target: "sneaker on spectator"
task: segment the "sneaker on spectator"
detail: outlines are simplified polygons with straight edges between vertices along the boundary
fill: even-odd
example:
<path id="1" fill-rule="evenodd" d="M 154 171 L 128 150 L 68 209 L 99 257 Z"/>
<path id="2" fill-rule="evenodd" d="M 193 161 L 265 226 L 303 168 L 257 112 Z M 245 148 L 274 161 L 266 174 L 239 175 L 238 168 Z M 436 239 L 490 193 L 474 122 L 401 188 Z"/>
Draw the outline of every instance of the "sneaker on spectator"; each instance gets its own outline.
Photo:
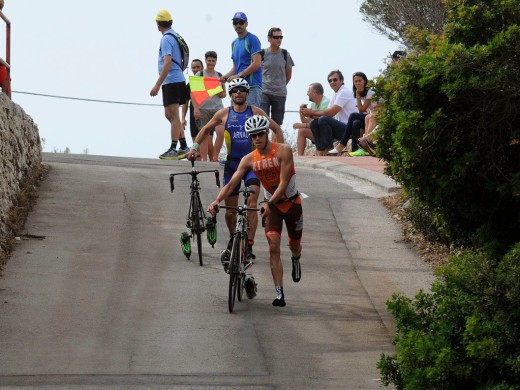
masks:
<path id="1" fill-rule="evenodd" d="M 369 153 L 368 153 L 364 150 L 362 148 L 358 148 L 358 150 L 349 153 L 350 156 L 369 156 Z"/>
<path id="2" fill-rule="evenodd" d="M 160 159 L 173 160 L 177 160 L 179 159 L 177 151 L 174 149 L 171 148 L 159 156 Z"/>
<path id="3" fill-rule="evenodd" d="M 189 149 L 188 147 L 184 149 L 180 148 L 177 150 L 178 158 L 178 159 L 182 159 L 186 157 L 186 154 L 190 151 L 190 147 Z"/>

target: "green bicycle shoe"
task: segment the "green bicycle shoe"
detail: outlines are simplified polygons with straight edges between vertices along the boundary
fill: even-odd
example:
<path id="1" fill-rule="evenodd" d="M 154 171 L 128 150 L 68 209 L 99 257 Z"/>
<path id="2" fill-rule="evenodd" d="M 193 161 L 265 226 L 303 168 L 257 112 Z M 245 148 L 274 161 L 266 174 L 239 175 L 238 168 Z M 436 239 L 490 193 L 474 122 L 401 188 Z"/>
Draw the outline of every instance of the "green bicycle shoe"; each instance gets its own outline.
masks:
<path id="1" fill-rule="evenodd" d="M 191 235 L 187 232 L 182 232 L 180 236 L 180 240 L 181 246 L 182 251 L 188 259 L 190 258 L 191 254 Z"/>
<path id="2" fill-rule="evenodd" d="M 205 222 L 205 226 L 207 234 L 207 239 L 209 244 L 213 247 L 217 240 L 216 219 L 213 217 L 207 217 Z"/>

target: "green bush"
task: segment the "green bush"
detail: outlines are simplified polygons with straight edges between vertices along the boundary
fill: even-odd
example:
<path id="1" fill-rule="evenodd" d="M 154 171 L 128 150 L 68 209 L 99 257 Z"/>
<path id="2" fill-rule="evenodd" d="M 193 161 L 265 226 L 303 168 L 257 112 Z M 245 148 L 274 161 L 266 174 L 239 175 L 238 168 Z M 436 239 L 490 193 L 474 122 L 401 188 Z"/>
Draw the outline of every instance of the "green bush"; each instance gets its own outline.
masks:
<path id="1" fill-rule="evenodd" d="M 385 99 L 385 107 L 380 118 L 382 133 L 378 142 L 378 152 L 388 163 L 387 172 L 405 187 L 409 195 L 429 209 L 439 224 L 454 241 L 469 241 L 476 236 L 481 242 L 497 241 L 505 248 L 520 240 L 520 69 L 520 2 L 511 0 L 471 1 L 448 1 L 450 15 L 445 35 L 428 37 L 418 31 L 416 38 L 417 47 L 422 49 L 412 53 L 399 64 L 390 66 L 377 84 L 378 93 Z"/>
<path id="2" fill-rule="evenodd" d="M 383 354 L 378 364 L 381 374 L 382 383 L 386 386 L 392 384 L 399 389 L 520 389 L 520 242 L 502 258 L 497 258 L 492 255 L 483 253 L 468 253 L 452 259 L 449 264 L 439 270 L 438 276 L 429 293 L 419 292 L 413 300 L 396 294 L 387 304 L 388 309 L 396 317 L 397 333 L 393 340 L 397 353 L 392 356 Z"/>

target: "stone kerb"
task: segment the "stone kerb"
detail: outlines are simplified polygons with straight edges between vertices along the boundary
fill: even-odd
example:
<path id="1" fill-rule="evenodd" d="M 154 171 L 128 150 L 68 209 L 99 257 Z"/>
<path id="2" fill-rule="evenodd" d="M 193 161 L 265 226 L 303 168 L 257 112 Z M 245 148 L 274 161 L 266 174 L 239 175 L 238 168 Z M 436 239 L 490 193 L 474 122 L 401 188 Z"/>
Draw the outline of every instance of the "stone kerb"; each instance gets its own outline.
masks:
<path id="1" fill-rule="evenodd" d="M 22 108 L 10 100 L 4 93 L 0 93 L 0 217 L 0 251 L 4 249 L 8 231 L 6 225 L 8 212 L 15 206 L 18 193 L 24 180 L 31 176 L 34 170 L 41 166 L 42 150 L 38 128 L 30 116 L 26 114 Z"/>

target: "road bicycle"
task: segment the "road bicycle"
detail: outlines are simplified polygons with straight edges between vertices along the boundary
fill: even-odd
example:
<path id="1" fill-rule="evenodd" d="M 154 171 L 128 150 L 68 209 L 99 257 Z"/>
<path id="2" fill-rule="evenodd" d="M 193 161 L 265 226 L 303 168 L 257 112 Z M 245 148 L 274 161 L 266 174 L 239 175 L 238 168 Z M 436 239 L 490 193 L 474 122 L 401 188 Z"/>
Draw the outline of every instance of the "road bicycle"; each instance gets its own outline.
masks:
<path id="1" fill-rule="evenodd" d="M 174 191 L 174 177 L 181 175 L 191 175 L 190 196 L 190 204 L 186 220 L 186 227 L 190 229 L 190 233 L 186 232 L 182 232 L 180 236 L 181 248 L 185 256 L 190 260 L 191 254 L 191 240 L 197 240 L 197 247 L 200 266 L 203 266 L 202 249 L 202 234 L 206 230 L 208 243 L 213 247 L 217 239 L 216 221 L 216 217 L 210 216 L 207 217 L 200 199 L 200 183 L 197 176 L 202 173 L 214 173 L 217 187 L 220 187 L 219 173 L 217 169 L 207 170 L 196 170 L 194 165 L 195 159 L 191 159 L 192 170 L 189 172 L 177 173 L 173 173 L 169 176 L 171 193 Z"/>
<path id="2" fill-rule="evenodd" d="M 229 275 L 228 306 L 229 312 L 232 313 L 234 308 L 235 299 L 242 300 L 246 277 L 246 271 L 252 264 L 248 258 L 249 251 L 250 251 L 248 239 L 249 221 L 247 215 L 247 211 L 259 211 L 259 209 L 247 207 L 247 202 L 250 195 L 256 191 L 248 187 L 238 190 L 244 195 L 244 204 L 240 206 L 219 206 L 220 208 L 236 210 L 238 215 L 232 243 L 231 252 L 224 251 L 221 259 L 224 265 L 226 262 L 226 257 L 229 256 L 229 263 L 227 267 L 227 271 Z"/>

